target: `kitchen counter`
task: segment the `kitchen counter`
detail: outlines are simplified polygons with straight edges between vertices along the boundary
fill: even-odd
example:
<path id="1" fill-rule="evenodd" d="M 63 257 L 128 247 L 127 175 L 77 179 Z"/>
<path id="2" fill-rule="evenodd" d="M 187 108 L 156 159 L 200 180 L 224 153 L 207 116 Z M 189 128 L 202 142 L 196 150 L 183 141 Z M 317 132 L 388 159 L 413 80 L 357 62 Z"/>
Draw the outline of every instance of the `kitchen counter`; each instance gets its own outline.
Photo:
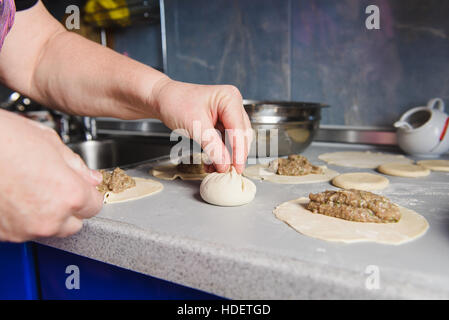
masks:
<path id="1" fill-rule="evenodd" d="M 426 234 L 412 242 L 397 246 L 369 243 L 346 244 L 322 241 L 302 235 L 274 217 L 272 210 L 280 203 L 333 187 L 328 183 L 297 185 L 283 185 L 256 181 L 257 189 L 256 199 L 250 204 L 239 207 L 216 207 L 202 201 L 199 194 L 200 181 L 161 181 L 165 187 L 161 193 L 136 201 L 105 206 L 97 216 L 84 222 L 84 227 L 77 235 L 64 239 L 41 239 L 39 243 L 162 279 L 232 299 L 327 299 L 342 298 L 346 299 L 395 298 L 449 298 L 449 173 L 433 172 L 428 177 L 415 179 L 388 176 L 391 186 L 379 193 L 388 197 L 399 205 L 415 210 L 428 220 L 430 227 Z M 366 146 L 352 146 L 335 144 L 315 143 L 303 153 L 314 163 L 324 164 L 316 156 L 325 152 L 374 148 Z M 148 171 L 153 163 L 149 162 L 127 172 L 133 176 L 148 177 Z M 374 170 L 339 167 L 328 166 L 341 173 Z M 370 285 L 377 274 L 379 287 Z"/>

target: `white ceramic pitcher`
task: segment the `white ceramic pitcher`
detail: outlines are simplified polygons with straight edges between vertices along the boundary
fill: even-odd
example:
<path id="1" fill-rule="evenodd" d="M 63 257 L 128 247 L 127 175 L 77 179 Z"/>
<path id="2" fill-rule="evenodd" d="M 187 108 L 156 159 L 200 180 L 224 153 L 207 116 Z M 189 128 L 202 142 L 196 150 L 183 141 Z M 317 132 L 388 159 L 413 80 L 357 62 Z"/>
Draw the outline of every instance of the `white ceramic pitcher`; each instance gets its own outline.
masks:
<path id="1" fill-rule="evenodd" d="M 411 109 L 404 113 L 401 117 L 394 125 L 397 129 L 397 140 L 400 148 L 409 154 L 424 157 L 435 157 L 449 150 L 449 131 L 448 133 L 449 116 L 444 111 L 444 101 L 438 97 L 430 100 L 426 106 L 416 107 Z"/>

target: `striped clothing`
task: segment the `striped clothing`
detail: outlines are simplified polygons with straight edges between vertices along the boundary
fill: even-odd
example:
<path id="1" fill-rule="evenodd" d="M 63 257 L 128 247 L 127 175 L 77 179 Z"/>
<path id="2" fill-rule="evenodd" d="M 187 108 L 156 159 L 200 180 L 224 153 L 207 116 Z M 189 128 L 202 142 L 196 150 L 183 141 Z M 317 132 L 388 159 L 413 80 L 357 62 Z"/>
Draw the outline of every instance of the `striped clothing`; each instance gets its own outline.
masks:
<path id="1" fill-rule="evenodd" d="M 0 0 L 0 50 L 1 50 L 5 38 L 12 26 L 14 21 L 15 9 L 15 5 L 14 0 Z"/>

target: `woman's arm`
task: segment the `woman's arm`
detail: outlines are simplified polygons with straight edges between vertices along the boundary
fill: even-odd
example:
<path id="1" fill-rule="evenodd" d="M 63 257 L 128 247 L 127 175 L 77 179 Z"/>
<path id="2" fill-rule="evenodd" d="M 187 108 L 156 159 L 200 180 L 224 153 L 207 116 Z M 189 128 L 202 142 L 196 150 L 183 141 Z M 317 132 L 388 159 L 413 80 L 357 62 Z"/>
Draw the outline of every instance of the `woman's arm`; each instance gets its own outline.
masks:
<path id="1" fill-rule="evenodd" d="M 173 81 L 162 73 L 129 58 L 65 30 L 62 25 L 51 16 L 41 2 L 31 8 L 17 13 L 14 25 L 6 39 L 0 55 L 0 80 L 11 88 L 43 104 L 68 113 L 91 116 L 109 116 L 123 119 L 156 118 L 161 120 L 172 130 L 183 129 L 202 146 L 220 173 L 228 170 L 231 162 L 240 174 L 243 171 L 252 137 L 250 122 L 242 104 L 242 98 L 238 89 L 228 85 L 197 85 Z M 226 130 L 229 136 L 236 137 L 230 141 L 233 151 L 231 156 L 222 141 L 222 137 L 213 129 L 217 127 Z M 201 137 L 194 133 L 194 123 L 201 123 Z"/>

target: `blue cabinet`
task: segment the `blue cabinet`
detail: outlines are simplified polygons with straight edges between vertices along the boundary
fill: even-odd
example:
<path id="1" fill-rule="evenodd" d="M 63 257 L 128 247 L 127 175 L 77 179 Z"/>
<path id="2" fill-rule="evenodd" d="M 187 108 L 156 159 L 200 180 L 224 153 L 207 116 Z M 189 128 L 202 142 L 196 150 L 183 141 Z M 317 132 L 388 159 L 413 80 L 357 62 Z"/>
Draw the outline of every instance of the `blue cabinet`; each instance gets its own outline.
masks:
<path id="1" fill-rule="evenodd" d="M 217 296 L 194 289 L 111 265 L 74 254 L 42 245 L 36 244 L 35 250 L 37 257 L 37 267 L 39 274 L 41 294 L 42 299 L 220 299 Z"/>
<path id="2" fill-rule="evenodd" d="M 0 299 L 19 299 L 23 300 L 38 299 L 38 290 L 35 266 L 33 245 L 30 243 L 24 243 L 20 244 L 0 242 Z"/>
<path id="3" fill-rule="evenodd" d="M 205 292 L 142 274 L 50 247 L 34 243 L 14 244 L 0 242 L 0 299 L 150 299 L 222 299 L 222 298 Z"/>

